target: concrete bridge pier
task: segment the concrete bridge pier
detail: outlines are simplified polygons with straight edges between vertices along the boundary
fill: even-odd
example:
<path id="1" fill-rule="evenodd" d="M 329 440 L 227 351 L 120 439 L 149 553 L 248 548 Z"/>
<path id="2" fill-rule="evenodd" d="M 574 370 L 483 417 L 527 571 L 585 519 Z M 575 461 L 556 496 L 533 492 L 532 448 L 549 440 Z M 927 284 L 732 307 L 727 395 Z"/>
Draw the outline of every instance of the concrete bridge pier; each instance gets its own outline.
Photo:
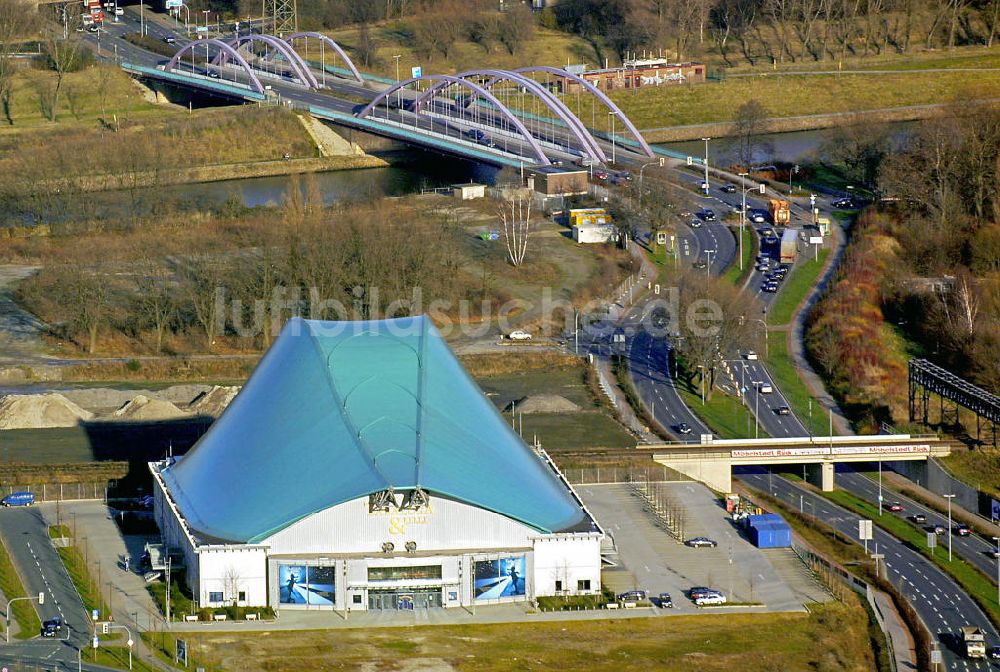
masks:
<path id="1" fill-rule="evenodd" d="M 835 484 L 835 464 L 832 462 L 819 462 L 821 463 L 804 464 L 804 475 L 808 483 L 820 488 L 824 492 L 828 492 L 833 491 Z"/>

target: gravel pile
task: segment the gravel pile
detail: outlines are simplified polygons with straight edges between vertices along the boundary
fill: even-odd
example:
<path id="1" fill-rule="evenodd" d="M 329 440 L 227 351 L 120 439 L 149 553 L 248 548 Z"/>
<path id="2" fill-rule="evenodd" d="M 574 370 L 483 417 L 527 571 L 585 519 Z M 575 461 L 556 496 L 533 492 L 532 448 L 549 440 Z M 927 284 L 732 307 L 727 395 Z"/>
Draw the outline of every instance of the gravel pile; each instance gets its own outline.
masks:
<path id="1" fill-rule="evenodd" d="M 560 413 L 581 411 L 581 407 L 562 396 L 553 394 L 540 394 L 526 397 L 512 404 L 505 410 L 528 414 L 533 413 Z"/>
<path id="2" fill-rule="evenodd" d="M 0 429 L 34 429 L 68 427 L 76 426 L 79 422 L 93 419 L 93 414 L 74 403 L 61 394 L 49 393 L 47 394 L 21 395 L 8 395 L 0 398 Z"/>
<path id="3" fill-rule="evenodd" d="M 239 392 L 241 388 L 237 386 L 214 386 L 209 390 L 198 395 L 190 404 L 187 410 L 195 415 L 219 417 Z"/>
<path id="4" fill-rule="evenodd" d="M 177 418 L 188 417 L 188 413 L 180 409 L 171 402 L 157 399 L 151 399 L 144 395 L 137 395 L 112 414 L 109 420 L 152 421 L 172 420 Z"/>

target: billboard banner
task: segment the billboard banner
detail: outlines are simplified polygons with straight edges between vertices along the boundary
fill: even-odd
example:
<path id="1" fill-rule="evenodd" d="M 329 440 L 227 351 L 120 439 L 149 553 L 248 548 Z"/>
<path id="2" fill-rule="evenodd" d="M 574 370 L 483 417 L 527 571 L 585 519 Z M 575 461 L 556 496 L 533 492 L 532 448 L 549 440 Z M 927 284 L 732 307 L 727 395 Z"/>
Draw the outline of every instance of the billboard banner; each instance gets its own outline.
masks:
<path id="1" fill-rule="evenodd" d="M 496 599 L 503 597 L 525 596 L 525 555 L 512 557 L 479 561 L 474 562 L 474 600 Z"/>
<path id="2" fill-rule="evenodd" d="M 314 566 L 278 564 L 279 602 L 283 604 L 291 604 L 325 606 L 334 606 L 335 596 L 335 568 L 331 566 Z"/>
<path id="3" fill-rule="evenodd" d="M 183 0 L 165 0 L 165 6 L 166 10 L 183 7 Z"/>

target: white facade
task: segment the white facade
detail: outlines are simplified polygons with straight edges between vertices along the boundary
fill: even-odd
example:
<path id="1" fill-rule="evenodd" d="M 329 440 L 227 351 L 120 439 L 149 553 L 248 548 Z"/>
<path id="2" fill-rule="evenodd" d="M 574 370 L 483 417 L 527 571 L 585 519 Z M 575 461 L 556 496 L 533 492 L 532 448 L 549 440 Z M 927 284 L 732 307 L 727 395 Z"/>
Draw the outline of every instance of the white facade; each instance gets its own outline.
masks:
<path id="1" fill-rule="evenodd" d="M 586 224 L 581 225 L 574 225 L 572 228 L 573 238 L 575 242 L 582 244 L 592 244 L 613 242 L 616 238 L 615 226 L 611 224 L 598 224 L 594 225 Z"/>
<path id="2" fill-rule="evenodd" d="M 538 596 L 600 593 L 601 545 L 603 531 L 545 534 L 500 514 L 431 494 L 428 505 L 417 511 L 369 511 L 368 497 L 348 501 L 305 517 L 257 544 L 203 544 L 189 529 L 158 477 L 160 465 L 153 463 L 155 515 L 168 551 L 183 555 L 189 587 L 200 607 L 269 605 L 277 609 L 335 609 L 339 611 L 394 608 L 471 606 L 532 599 Z"/>

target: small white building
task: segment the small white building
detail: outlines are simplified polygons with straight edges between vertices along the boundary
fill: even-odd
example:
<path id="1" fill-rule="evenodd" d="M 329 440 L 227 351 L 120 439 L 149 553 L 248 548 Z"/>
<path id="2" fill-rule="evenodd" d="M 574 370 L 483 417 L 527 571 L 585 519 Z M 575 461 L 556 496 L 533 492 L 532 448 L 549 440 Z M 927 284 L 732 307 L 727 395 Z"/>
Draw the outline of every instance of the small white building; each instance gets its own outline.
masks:
<path id="1" fill-rule="evenodd" d="M 149 464 L 154 478 L 154 511 L 167 551 L 184 555 L 187 583 L 199 607 L 270 605 L 275 608 L 355 610 L 453 607 L 530 600 L 538 596 L 600 593 L 602 530 L 546 455 L 525 445 L 467 376 L 427 317 L 341 323 L 292 319 L 223 416 L 186 456 Z"/>
<path id="2" fill-rule="evenodd" d="M 614 224 L 579 224 L 572 227 L 573 238 L 575 242 L 583 244 L 606 243 L 617 241 L 617 233 Z"/>
<path id="3" fill-rule="evenodd" d="M 462 200 L 471 200 L 485 197 L 486 190 L 486 186 L 482 184 L 472 183 L 452 185 L 453 196 Z"/>

